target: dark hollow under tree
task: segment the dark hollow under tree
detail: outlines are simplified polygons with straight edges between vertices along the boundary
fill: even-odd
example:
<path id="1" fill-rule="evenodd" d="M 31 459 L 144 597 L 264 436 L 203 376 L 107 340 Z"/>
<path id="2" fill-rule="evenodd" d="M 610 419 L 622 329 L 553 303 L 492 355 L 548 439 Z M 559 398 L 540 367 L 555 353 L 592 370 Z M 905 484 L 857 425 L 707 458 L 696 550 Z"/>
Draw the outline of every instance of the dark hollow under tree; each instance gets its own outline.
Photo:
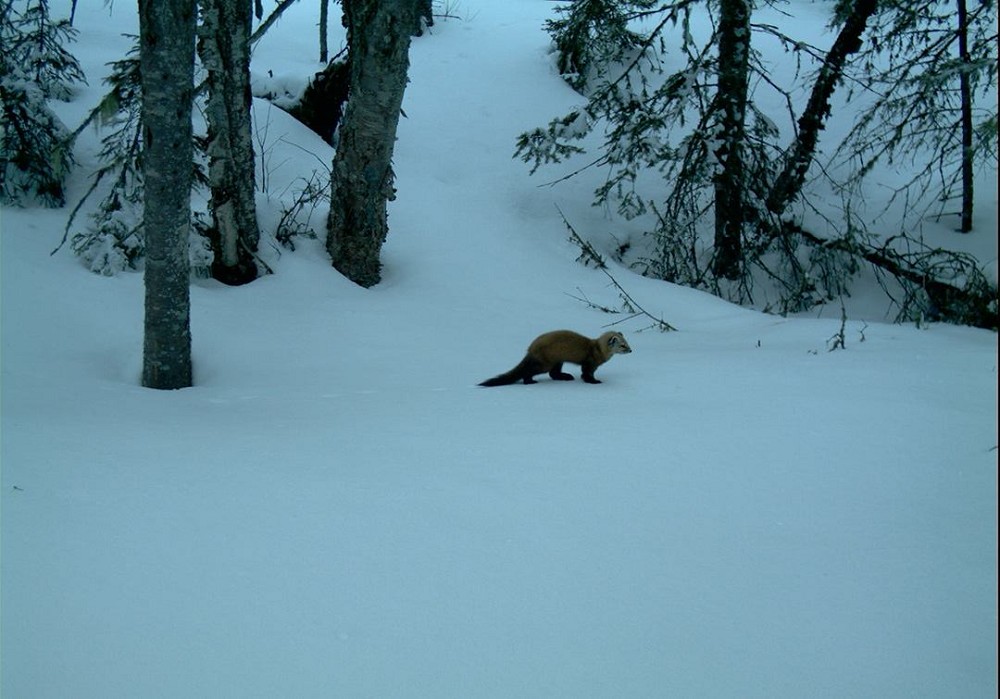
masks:
<path id="1" fill-rule="evenodd" d="M 334 134 L 341 121 L 343 108 L 348 97 L 350 78 L 350 66 L 349 59 L 341 60 L 334 59 L 321 71 L 316 73 L 305 89 L 299 102 L 287 111 L 329 144 L 334 145 Z"/>

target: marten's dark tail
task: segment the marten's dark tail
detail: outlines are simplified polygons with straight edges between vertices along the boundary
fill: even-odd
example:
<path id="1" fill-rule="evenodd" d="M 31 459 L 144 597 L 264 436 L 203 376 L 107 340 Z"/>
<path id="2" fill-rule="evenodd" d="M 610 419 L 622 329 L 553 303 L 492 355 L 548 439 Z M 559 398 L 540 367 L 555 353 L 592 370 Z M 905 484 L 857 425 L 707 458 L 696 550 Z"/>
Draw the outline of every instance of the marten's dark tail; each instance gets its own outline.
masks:
<path id="1" fill-rule="evenodd" d="M 517 374 L 514 370 L 510 371 L 486 380 L 480 383 L 479 386 L 490 387 L 508 385 L 515 383 L 521 379 L 521 376 Z"/>
<path id="2" fill-rule="evenodd" d="M 533 376 L 541 371 L 538 370 L 538 362 L 527 355 L 518 365 L 509 371 L 496 376 L 480 383 L 479 386 L 490 387 L 508 385 L 513 384 L 522 380 L 526 383 L 533 383 Z"/>

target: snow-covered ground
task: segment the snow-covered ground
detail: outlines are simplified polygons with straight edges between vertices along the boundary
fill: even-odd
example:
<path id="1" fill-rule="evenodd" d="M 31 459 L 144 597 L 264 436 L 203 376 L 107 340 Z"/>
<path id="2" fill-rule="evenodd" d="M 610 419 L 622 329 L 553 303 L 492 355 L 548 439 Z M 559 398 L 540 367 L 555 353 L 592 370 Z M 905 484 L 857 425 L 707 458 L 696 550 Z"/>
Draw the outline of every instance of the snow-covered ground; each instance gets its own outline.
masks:
<path id="1" fill-rule="evenodd" d="M 579 99 L 554 75 L 541 25 L 552 5 L 539 0 L 463 1 L 429 36 L 416 40 L 395 161 L 399 194 L 391 208 L 384 283 L 367 291 L 350 284 L 330 267 L 321 240 L 302 241 L 296 252 L 266 250 L 276 274 L 239 289 L 197 279 L 191 300 L 197 387 L 173 393 L 140 389 L 142 275 L 95 276 L 65 250 L 52 257 L 68 212 L 4 209 L 2 216 L 2 694 L 5 699 L 145 697 L 996 697 L 997 686 L 997 336 L 977 329 L 847 321 L 845 351 L 827 351 L 840 319 L 785 319 L 742 309 L 704 294 L 614 270 L 634 298 L 680 330 L 662 335 L 640 318 L 619 323 L 635 351 L 600 368 L 601 386 L 552 381 L 485 390 L 474 384 L 514 365 L 535 334 L 564 326 L 595 336 L 615 320 L 572 297 L 616 307 L 618 296 L 601 272 L 579 266 L 554 203 L 584 227 L 612 229 L 617 223 L 588 207 L 593 179 L 542 189 L 511 156 L 515 134 L 549 120 Z M 267 142 L 268 191 L 260 195 L 261 221 L 270 222 L 297 179 L 333 157 L 325 145 L 278 110 L 256 102 L 258 131 Z M 132 5 L 80 6 L 78 55 L 92 84 L 63 112 L 71 126 L 97 99 L 104 62 L 121 56 L 135 27 Z M 254 55 L 257 80 L 293 83 L 315 69 L 314 8 L 302 2 L 277 24 Z M 97 135 L 88 135 L 69 199 L 83 193 Z"/>

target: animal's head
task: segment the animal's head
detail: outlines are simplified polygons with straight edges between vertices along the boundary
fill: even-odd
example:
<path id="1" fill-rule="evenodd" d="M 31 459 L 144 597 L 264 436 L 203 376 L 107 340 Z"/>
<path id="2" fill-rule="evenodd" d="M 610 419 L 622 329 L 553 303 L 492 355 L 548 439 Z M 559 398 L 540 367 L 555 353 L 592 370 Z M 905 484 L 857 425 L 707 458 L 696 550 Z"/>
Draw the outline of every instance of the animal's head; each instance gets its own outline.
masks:
<path id="1" fill-rule="evenodd" d="M 610 354 L 625 353 L 631 353 L 632 351 L 628 343 L 621 332 L 608 332 L 601 336 Z"/>

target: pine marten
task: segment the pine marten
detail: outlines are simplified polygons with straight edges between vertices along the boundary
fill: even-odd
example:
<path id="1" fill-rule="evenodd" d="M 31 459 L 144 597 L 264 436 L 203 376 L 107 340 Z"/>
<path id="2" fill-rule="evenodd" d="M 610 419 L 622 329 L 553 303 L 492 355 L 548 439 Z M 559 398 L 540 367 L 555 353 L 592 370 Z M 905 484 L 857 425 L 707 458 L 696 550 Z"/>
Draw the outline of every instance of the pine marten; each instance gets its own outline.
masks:
<path id="1" fill-rule="evenodd" d="M 562 371 L 563 362 L 581 365 L 582 377 L 585 382 L 593 384 L 602 383 L 594 377 L 595 370 L 617 353 L 628 353 L 632 351 L 621 332 L 606 332 L 595 340 L 568 330 L 559 330 L 542 334 L 531 343 L 523 360 L 511 370 L 478 384 L 488 387 L 512 384 L 520 380 L 527 384 L 536 383 L 533 376 L 547 372 L 553 380 L 566 381 L 573 380 L 573 376 Z"/>

